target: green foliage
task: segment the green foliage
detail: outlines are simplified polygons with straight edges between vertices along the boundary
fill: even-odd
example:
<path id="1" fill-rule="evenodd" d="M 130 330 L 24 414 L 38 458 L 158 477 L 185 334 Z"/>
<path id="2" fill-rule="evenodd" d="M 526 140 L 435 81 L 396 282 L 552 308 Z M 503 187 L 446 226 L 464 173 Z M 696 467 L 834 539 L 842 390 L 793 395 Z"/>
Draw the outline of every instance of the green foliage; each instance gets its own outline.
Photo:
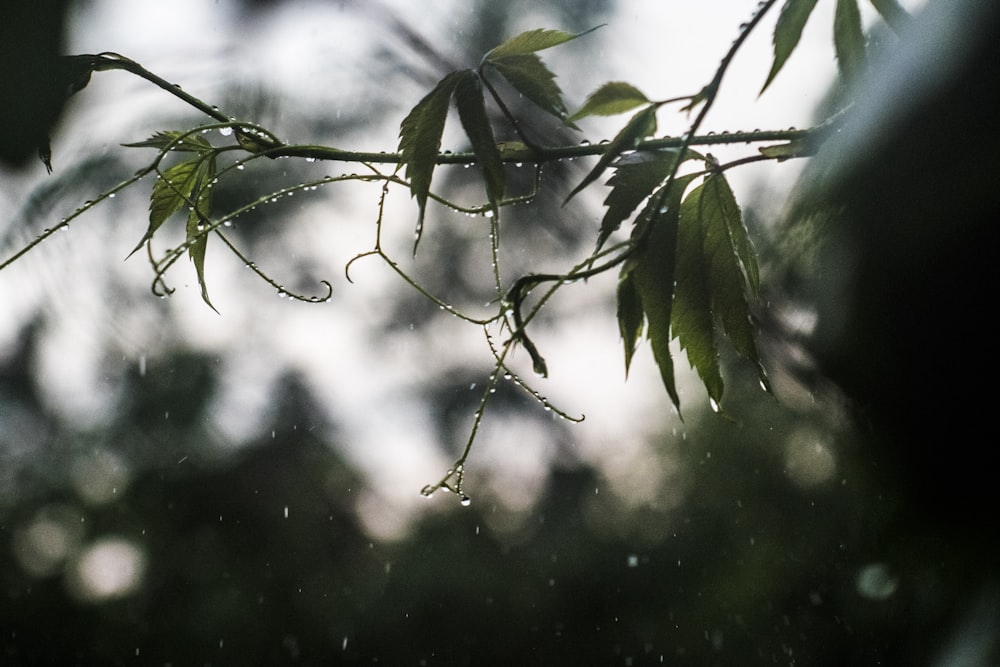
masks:
<path id="1" fill-rule="evenodd" d="M 798 44 L 804 27 L 818 0 L 787 0 L 780 13 L 773 36 L 774 54 L 774 61 L 761 92 L 765 90 L 774 79 Z"/>
<path id="2" fill-rule="evenodd" d="M 451 97 L 459 81 L 467 73 L 463 72 L 453 72 L 439 82 L 410 112 L 401 124 L 399 136 L 400 165 L 406 165 L 406 175 L 409 180 L 411 193 L 416 200 L 419 208 L 415 248 L 423 229 L 423 221 L 434 168 L 436 164 Z"/>
<path id="3" fill-rule="evenodd" d="M 841 75 L 845 81 L 849 83 L 857 79 L 864 65 L 865 59 L 865 38 L 862 29 L 859 9 L 856 0 L 837 0 L 834 22 L 834 41 L 837 59 Z"/>
<path id="4" fill-rule="evenodd" d="M 635 149 L 640 140 L 655 133 L 657 105 L 649 105 L 634 115 L 618 134 L 614 137 L 592 169 L 572 191 L 566 197 L 567 202 L 574 196 L 599 178 L 607 167 L 624 152 Z"/>
<path id="5" fill-rule="evenodd" d="M 332 147 L 286 145 L 263 126 L 237 121 L 122 56 L 110 53 L 74 57 L 89 73 L 120 69 L 144 78 L 205 114 L 213 123 L 181 131 L 164 131 L 126 146 L 156 149 L 156 157 L 133 177 L 92 200 L 0 265 L 0 270 L 84 212 L 151 173 L 156 176 L 151 189 L 148 227 L 134 251 L 146 245 L 154 271 L 153 292 L 169 295 L 163 276 L 185 254 L 193 263 L 204 301 L 211 306 L 204 273 L 208 235 L 217 237 L 258 276 L 283 293 L 304 301 L 325 301 L 333 291 L 328 282 L 325 298 L 290 294 L 239 251 L 221 228 L 235 217 L 286 194 L 350 180 L 382 183 L 374 248 L 355 257 L 348 265 L 364 257 L 378 257 L 419 293 L 463 321 L 483 328 L 495 364 L 475 415 L 466 449 L 440 482 L 425 488 L 427 494 L 444 487 L 461 495 L 464 466 L 488 401 L 500 378 L 508 376 L 539 403 L 568 419 L 507 367 L 508 356 L 516 346 L 527 352 L 538 375 L 547 375 L 545 359 L 528 334 L 534 320 L 555 292 L 568 285 L 611 270 L 618 270 L 617 311 L 627 374 L 642 335 L 648 340 L 671 402 L 680 409 L 671 345 L 675 339 L 704 384 L 714 406 L 720 409 L 725 389 L 719 354 L 726 339 L 736 354 L 754 364 L 765 387 L 766 377 L 757 352 L 752 314 L 762 286 L 754 250 L 739 207 L 726 178 L 726 170 L 751 161 L 792 159 L 813 154 L 826 135 L 823 123 L 812 130 L 744 133 L 727 138 L 698 136 L 700 124 L 717 99 L 723 76 L 747 37 L 778 0 L 765 0 L 744 25 L 708 83 L 692 94 L 658 102 L 627 81 L 600 84 L 571 116 L 555 77 L 537 53 L 567 43 L 593 31 L 528 30 L 485 52 L 477 67 L 448 72 L 412 108 L 400 124 L 397 154 L 356 153 Z M 560 273 L 525 273 L 506 288 L 500 267 L 499 224 L 502 210 L 511 203 L 530 201 L 536 192 L 510 197 L 505 162 L 535 164 L 537 189 L 543 163 L 582 156 L 597 157 L 589 171 L 565 197 L 564 204 L 612 170 L 593 252 Z M 461 312 L 410 276 L 384 251 L 381 241 L 384 205 L 392 185 L 406 187 L 417 206 L 414 253 L 422 236 L 429 200 L 456 211 L 489 216 L 495 311 L 480 317 Z M 366 171 L 290 185 L 220 215 L 212 207 L 213 184 L 247 162 L 279 157 L 359 163 Z M 495 85 L 500 76 L 513 91 L 572 129 L 581 118 L 633 113 L 608 143 L 551 147 L 528 136 Z M 843 81 L 852 82 L 864 68 L 866 49 L 857 0 L 836 0 L 832 40 Z M 761 92 L 767 89 L 795 50 L 818 0 L 785 0 L 773 33 L 774 59 Z M 477 165 L 482 178 L 485 203 L 469 206 L 450 201 L 433 189 L 435 168 L 444 162 Z M 752 156 L 724 165 L 693 150 L 694 145 L 765 142 Z M 683 102 L 681 113 L 699 110 L 681 137 L 657 137 L 657 114 L 672 102 Z M 155 257 L 151 242 L 167 221 L 179 211 L 185 214 L 184 242 Z M 441 152 L 443 133 L 454 105 L 471 153 Z M 899 26 L 907 16 L 894 0 L 870 0 L 887 21 Z M 216 148 L 200 134 L 211 129 L 227 129 L 234 143 Z M 519 140 L 497 144 L 497 123 L 506 123 Z M 633 225 L 625 240 L 612 241 L 629 218 Z M 493 329 L 507 331 L 502 344 L 495 343 Z M 243 157 L 231 162 L 220 162 L 231 150 Z M 394 172 L 381 171 L 379 164 L 396 164 Z"/>
<path id="6" fill-rule="evenodd" d="M 568 119 L 574 121 L 593 115 L 609 116 L 625 112 L 650 101 L 643 93 L 630 84 L 622 82 L 608 82 L 589 95 L 583 106 Z"/>

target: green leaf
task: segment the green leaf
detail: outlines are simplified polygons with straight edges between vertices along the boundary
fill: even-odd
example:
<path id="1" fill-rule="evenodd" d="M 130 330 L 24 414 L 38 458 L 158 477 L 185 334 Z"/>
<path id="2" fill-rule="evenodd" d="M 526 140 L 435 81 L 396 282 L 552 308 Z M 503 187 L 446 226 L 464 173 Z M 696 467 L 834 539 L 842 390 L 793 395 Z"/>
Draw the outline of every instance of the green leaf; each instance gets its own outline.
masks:
<path id="1" fill-rule="evenodd" d="M 642 304 L 635 282 L 634 271 L 623 271 L 617 289 L 617 316 L 620 332 L 624 343 L 625 365 L 625 371 L 627 376 L 642 328 L 644 319 Z"/>
<path id="2" fill-rule="evenodd" d="M 196 134 L 184 136 L 186 132 L 176 131 L 159 131 L 148 139 L 139 142 L 122 144 L 126 147 L 151 147 L 163 150 L 169 148 L 176 151 L 199 152 L 199 153 L 212 151 L 214 146 L 201 136 Z"/>
<path id="3" fill-rule="evenodd" d="M 595 166 L 569 194 L 564 201 L 564 205 L 574 196 L 600 177 L 606 167 L 624 152 L 635 148 L 638 142 L 645 137 L 654 133 L 656 128 L 656 112 L 658 108 L 656 105 L 650 105 L 633 116 L 618 134 L 608 145 Z"/>
<path id="4" fill-rule="evenodd" d="M 461 122 L 482 170 L 488 198 L 495 210 L 503 196 L 505 185 L 505 171 L 484 104 L 482 80 L 475 71 L 466 71 L 464 76 L 460 78 L 455 88 L 455 100 Z"/>
<path id="5" fill-rule="evenodd" d="M 581 33 L 573 34 L 557 30 L 535 29 L 518 34 L 490 51 L 484 57 L 482 61 L 486 62 L 510 56 L 524 55 L 556 46 L 567 42 L 594 31 L 602 26 L 597 26 Z"/>
<path id="6" fill-rule="evenodd" d="M 787 0 L 780 13 L 773 36 L 774 54 L 774 59 L 772 67 L 765 83 L 761 90 L 762 94 L 774 79 L 798 44 L 803 29 L 818 0 Z"/>
<path id="7" fill-rule="evenodd" d="M 644 242 L 634 261 L 633 275 L 636 289 L 647 323 L 647 335 L 666 390 L 676 408 L 680 410 L 680 401 L 676 386 L 670 349 L 672 316 L 674 300 L 675 268 L 677 257 L 678 223 L 681 211 L 680 200 L 693 175 L 676 178 L 653 195 L 639 217 L 640 221 L 632 232 L 634 237 L 644 237 Z"/>
<path id="8" fill-rule="evenodd" d="M 406 175 L 410 183 L 411 195 L 416 198 L 419 210 L 414 251 L 422 233 L 424 216 L 433 173 L 440 148 L 442 135 L 449 108 L 451 96 L 459 81 L 467 75 L 467 71 L 456 71 L 446 76 L 422 99 L 413 108 L 401 124 L 399 150 L 401 155 L 400 164 L 406 167 Z"/>
<path id="9" fill-rule="evenodd" d="M 555 75 L 545 66 L 537 55 L 527 54 L 523 55 L 511 55 L 488 61 L 488 64 L 504 77 L 516 90 L 543 110 L 561 120 L 571 127 L 576 127 L 566 119 L 567 110 L 562 97 L 562 91 L 555 82 Z"/>
<path id="10" fill-rule="evenodd" d="M 606 241 L 636 209 L 670 173 L 677 155 L 677 151 L 669 151 L 664 154 L 656 153 L 655 158 L 617 166 L 614 173 L 607 183 L 612 189 L 604 202 L 607 210 L 602 220 L 597 242 L 598 251 Z"/>
<path id="11" fill-rule="evenodd" d="M 215 177 L 216 171 L 215 158 L 211 157 L 203 163 L 197 172 L 194 186 L 192 190 L 192 198 L 195 199 L 187 218 L 186 233 L 187 240 L 190 244 L 188 248 L 189 256 L 195 266 L 197 276 L 201 290 L 201 295 L 206 304 L 214 310 L 218 312 L 210 300 L 205 279 L 204 266 L 208 236 L 207 232 L 210 222 L 212 188 L 206 187 Z"/>
<path id="12" fill-rule="evenodd" d="M 759 292 L 759 270 L 756 257 L 756 252 L 751 241 L 739 206 L 724 174 L 718 173 L 711 176 L 705 184 L 706 194 L 703 203 L 703 217 L 713 216 L 722 220 L 728 233 L 732 250 L 739 261 L 754 296 Z"/>
<path id="13" fill-rule="evenodd" d="M 608 82 L 589 95 L 584 104 L 579 110 L 569 117 L 569 121 L 575 121 L 588 116 L 594 115 L 609 116 L 625 112 L 650 101 L 644 94 L 632 85 L 622 82 Z"/>
<path id="14" fill-rule="evenodd" d="M 675 290 L 671 320 L 672 333 L 686 352 L 691 365 L 697 372 L 708 392 L 709 397 L 718 405 L 721 401 L 724 388 L 719 362 L 714 319 L 712 312 L 712 296 L 710 288 L 709 266 L 705 256 L 704 234 L 701 217 L 701 201 L 704 190 L 703 184 L 691 191 L 681 206 L 677 237 Z"/>
<path id="15" fill-rule="evenodd" d="M 857 0 L 837 0 L 834 21 L 834 44 L 841 75 L 845 82 L 850 83 L 858 78 L 864 66 L 866 55 L 865 38 L 862 30 L 861 19 Z"/>
<path id="16" fill-rule="evenodd" d="M 711 311 L 738 352 L 743 356 L 757 362 L 757 354 L 746 294 L 747 280 L 741 265 L 747 266 L 747 273 L 755 290 L 758 279 L 756 261 L 737 205 L 730 189 L 723 176 L 716 174 L 708 178 L 703 185 L 699 201 L 696 221 L 702 235 L 702 250 L 710 289 Z M 712 396 L 718 401 L 721 397 Z"/>
<path id="17" fill-rule="evenodd" d="M 205 161 L 205 155 L 200 155 L 174 165 L 162 172 L 153 185 L 149 208 L 149 224 L 147 230 L 130 255 L 134 253 L 147 242 L 170 216 L 184 205 L 192 200 L 192 195 Z"/>

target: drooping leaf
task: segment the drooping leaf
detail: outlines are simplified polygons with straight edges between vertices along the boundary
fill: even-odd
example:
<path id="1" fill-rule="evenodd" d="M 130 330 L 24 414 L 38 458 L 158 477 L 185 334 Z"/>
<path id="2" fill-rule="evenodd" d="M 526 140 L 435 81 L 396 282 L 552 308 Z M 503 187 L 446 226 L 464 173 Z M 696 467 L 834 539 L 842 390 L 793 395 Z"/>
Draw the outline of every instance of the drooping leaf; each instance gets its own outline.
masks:
<path id="1" fill-rule="evenodd" d="M 582 118 L 593 115 L 609 116 L 625 112 L 643 104 L 647 104 L 651 101 L 640 91 L 630 84 L 623 82 L 608 82 L 589 95 L 584 104 L 580 109 L 569 117 L 569 121 L 576 121 Z"/>
<path id="2" fill-rule="evenodd" d="M 761 90 L 762 94 L 774 79 L 798 44 L 803 29 L 818 0 L 787 0 L 782 9 L 777 22 L 773 36 L 774 56 L 772 67 Z"/>
<path id="3" fill-rule="evenodd" d="M 213 150 L 213 145 L 201 136 L 196 134 L 181 137 L 186 133 L 179 131 L 159 131 L 147 139 L 139 142 L 122 144 L 126 147 L 152 147 L 162 150 L 168 148 L 178 151 L 197 152 L 205 152 Z"/>
<path id="4" fill-rule="evenodd" d="M 706 190 L 702 205 L 703 218 L 710 219 L 714 222 L 715 218 L 721 219 L 729 236 L 730 245 L 741 266 L 751 290 L 755 296 L 759 290 L 759 271 L 755 250 L 752 244 L 739 206 L 724 174 L 718 173 L 711 176 L 704 185 Z"/>
<path id="5" fill-rule="evenodd" d="M 481 168 L 489 200 L 495 210 L 503 196 L 505 185 L 505 171 L 484 104 L 483 85 L 479 75 L 473 71 L 466 71 L 464 76 L 460 78 L 455 88 L 455 100 L 461 122 Z"/>
<path id="6" fill-rule="evenodd" d="M 411 195 L 417 200 L 419 210 L 414 251 L 422 233 L 424 215 L 434 169 L 440 148 L 442 135 L 450 104 L 451 97 L 458 82 L 467 75 L 467 71 L 456 71 L 446 76 L 423 98 L 413 108 L 401 123 L 399 137 L 400 164 L 406 168 L 406 175 L 410 184 Z"/>
<path id="7" fill-rule="evenodd" d="M 567 196 L 564 204 L 579 192 L 599 178 L 605 169 L 609 165 L 624 152 L 635 148 L 636 144 L 643 138 L 654 133 L 656 129 L 656 105 L 650 105 L 634 115 L 610 143 L 600 157 L 597 163 L 578 185 Z"/>
<path id="8" fill-rule="evenodd" d="M 677 247 L 678 223 L 681 209 L 680 202 L 686 188 L 693 176 L 687 175 L 675 179 L 652 195 L 639 216 L 639 222 L 632 233 L 635 238 L 644 240 L 633 262 L 634 266 L 631 270 L 635 287 L 647 324 L 647 335 L 666 390 L 676 408 L 680 410 L 680 403 L 675 381 L 670 347 Z"/>
<path id="9" fill-rule="evenodd" d="M 739 210 L 731 191 L 720 173 L 709 177 L 703 185 L 699 200 L 696 221 L 702 235 L 702 249 L 709 288 L 712 314 L 736 349 L 741 355 L 755 362 L 758 358 L 747 300 L 747 278 L 741 265 L 749 263 L 751 267 L 746 273 L 752 275 L 751 282 L 757 283 L 756 261 L 749 243 Z"/>
<path id="10" fill-rule="evenodd" d="M 570 127 L 576 128 L 566 117 L 567 111 L 560 88 L 555 82 L 555 75 L 546 67 L 538 56 L 534 54 L 511 55 L 489 60 L 488 64 L 504 77 L 516 90 L 543 110 L 561 120 Z"/>
<path id="11" fill-rule="evenodd" d="M 677 235 L 675 290 L 671 320 L 671 331 L 686 352 L 691 365 L 697 372 L 708 392 L 709 397 L 718 405 L 721 401 L 724 385 L 719 362 L 710 286 L 709 266 L 704 253 L 704 235 L 701 218 L 701 201 L 704 190 L 703 184 L 690 192 L 680 207 L 680 216 Z"/>
<path id="12" fill-rule="evenodd" d="M 647 197 L 667 178 L 672 168 L 677 152 L 672 150 L 668 152 L 648 153 L 648 159 L 617 166 L 614 173 L 607 183 L 612 189 L 603 203 L 608 208 L 602 220 L 597 242 L 598 251 L 606 241 Z"/>
<path id="13" fill-rule="evenodd" d="M 620 332 L 623 340 L 625 360 L 625 371 L 627 376 L 642 328 L 644 319 L 642 304 L 635 282 L 634 271 L 623 271 L 617 287 L 617 316 Z"/>
<path id="14" fill-rule="evenodd" d="M 535 29 L 518 34 L 490 51 L 483 58 L 484 62 L 506 57 L 529 54 L 562 44 L 597 30 L 602 26 L 597 26 L 583 32 L 575 34 L 557 30 Z"/>
<path id="15" fill-rule="evenodd" d="M 130 254 L 134 253 L 146 243 L 169 217 L 192 199 L 192 195 L 199 177 L 199 172 L 203 169 L 206 159 L 204 155 L 200 155 L 174 165 L 162 172 L 153 185 L 149 207 L 149 224 L 145 233 Z"/>
<path id="16" fill-rule="evenodd" d="M 866 57 L 865 37 L 863 32 L 857 0 L 837 0 L 834 21 L 834 43 L 840 72 L 843 79 L 849 83 L 856 80 L 863 69 Z"/>
<path id="17" fill-rule="evenodd" d="M 207 232 L 210 222 L 209 218 L 211 211 L 211 188 L 206 186 L 214 179 L 216 170 L 214 157 L 205 161 L 197 171 L 195 183 L 193 189 L 193 205 L 188 215 L 186 229 L 189 256 L 195 267 L 198 281 L 201 289 L 201 296 L 207 305 L 218 312 L 210 300 L 205 279 L 204 265 L 208 236 Z"/>

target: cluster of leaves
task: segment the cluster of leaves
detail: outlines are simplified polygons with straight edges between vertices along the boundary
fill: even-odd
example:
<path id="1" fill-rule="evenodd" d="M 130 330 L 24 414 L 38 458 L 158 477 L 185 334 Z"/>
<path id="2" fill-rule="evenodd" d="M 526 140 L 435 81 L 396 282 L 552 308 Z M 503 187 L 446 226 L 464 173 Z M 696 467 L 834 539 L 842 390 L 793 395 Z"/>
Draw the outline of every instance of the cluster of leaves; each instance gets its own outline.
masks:
<path id="1" fill-rule="evenodd" d="M 782 160 L 812 153 L 823 132 L 787 133 L 787 142 L 762 146 L 757 155 L 723 165 L 693 149 L 702 120 L 714 102 L 725 71 L 744 41 L 778 0 L 764 0 L 741 30 L 710 82 L 697 93 L 656 102 L 629 83 L 617 81 L 599 86 L 575 113 L 569 114 L 555 75 L 537 54 L 592 32 L 574 34 L 556 30 L 532 30 L 519 34 L 487 52 L 476 67 L 447 73 L 412 109 L 400 124 L 398 155 L 381 155 L 383 162 L 397 162 L 397 173 L 384 173 L 374 166 L 381 159 L 328 147 L 285 145 L 263 127 L 236 121 L 117 53 L 73 57 L 74 73 L 122 69 L 149 80 L 217 122 L 185 131 L 163 131 L 131 146 L 158 150 L 150 166 L 81 208 L 59 226 L 151 172 L 156 174 L 150 199 L 148 226 L 134 251 L 146 244 L 155 274 L 153 292 L 168 294 L 163 275 L 184 253 L 193 261 L 204 301 L 212 308 L 204 276 L 208 235 L 215 234 L 268 283 L 281 288 L 236 249 L 219 227 L 268 199 L 301 189 L 348 180 L 375 180 L 384 183 L 375 249 L 357 257 L 378 255 L 421 293 L 445 305 L 402 271 L 380 248 L 383 205 L 390 184 L 405 186 L 418 205 L 414 253 L 421 238 L 429 199 L 454 209 L 469 211 L 431 191 L 434 170 L 443 160 L 440 143 L 453 106 L 472 150 L 467 162 L 479 165 L 487 203 L 478 209 L 491 217 L 498 310 L 494 316 L 479 320 L 448 309 L 466 321 L 487 327 L 498 322 L 511 334 L 500 350 L 486 333 L 496 364 L 480 405 L 465 452 L 441 482 L 425 489 L 445 488 L 461 493 L 462 470 L 490 393 L 502 371 L 507 376 L 506 358 L 513 345 L 523 345 L 539 374 L 546 375 L 546 364 L 525 330 L 548 298 L 562 285 L 618 269 L 617 312 L 628 371 L 641 336 L 648 338 L 670 400 L 680 409 L 671 345 L 675 339 L 704 383 L 713 406 L 719 409 L 724 391 L 719 345 L 727 338 L 735 352 L 757 366 L 763 387 L 768 383 L 756 347 L 752 313 L 761 288 L 757 260 L 741 212 L 725 175 L 727 169 L 755 160 Z M 569 156 L 558 147 L 543 147 L 526 135 L 493 84 L 499 80 L 571 129 L 583 118 L 634 112 L 614 138 L 586 153 L 597 157 L 595 165 L 565 198 L 569 200 L 611 171 L 603 216 L 593 253 L 562 274 L 526 274 L 505 292 L 497 265 L 497 227 L 506 192 L 505 162 L 543 163 Z M 325 178 L 270 193 L 225 215 L 212 215 L 212 188 L 225 173 L 255 158 L 280 156 L 358 162 L 370 170 L 370 174 Z M 864 68 L 866 47 L 857 0 L 836 0 L 833 41 L 843 81 L 852 82 Z M 774 59 L 761 91 L 768 88 L 794 51 L 818 0 L 785 0 L 773 33 Z M 657 114 L 671 103 L 685 103 L 681 111 L 696 115 L 687 132 L 677 139 L 657 137 Z M 181 212 L 186 239 L 156 260 L 150 244 L 168 219 Z M 908 17 L 895 0 L 870 0 L 892 29 L 898 30 Z M 488 106 L 491 102 L 522 141 L 501 145 Z M 216 147 L 201 135 L 214 128 L 235 135 L 235 143 Z M 526 315 L 522 310 L 531 291 L 546 282 L 551 286 Z M 219 157 L 224 151 L 241 151 L 248 156 L 220 168 Z M 0 266 L 0 270 L 49 235 L 50 230 Z M 628 220 L 632 231 L 621 240 L 611 241 Z M 327 297 L 293 297 L 312 302 L 327 300 L 332 290 L 326 282 Z M 543 402 L 539 395 L 517 378 L 517 382 Z"/>
<path id="2" fill-rule="evenodd" d="M 401 123 L 399 144 L 400 164 L 405 166 L 411 192 L 419 207 L 416 237 L 418 242 L 423 229 L 423 221 L 434 169 L 439 159 L 442 134 L 453 99 L 462 125 L 482 172 L 487 198 L 496 213 L 504 194 L 506 179 L 501 152 L 487 111 L 485 93 L 489 92 L 515 129 L 519 130 L 517 121 L 510 113 L 488 78 L 490 72 L 494 72 L 505 79 L 512 87 L 543 110 L 572 126 L 567 117 L 567 110 L 554 75 L 538 56 L 536 52 L 562 44 L 588 33 L 571 34 L 562 31 L 538 29 L 521 33 L 485 54 L 477 68 L 459 70 L 448 74 L 415 106 Z M 532 144 L 522 136 L 526 147 Z"/>

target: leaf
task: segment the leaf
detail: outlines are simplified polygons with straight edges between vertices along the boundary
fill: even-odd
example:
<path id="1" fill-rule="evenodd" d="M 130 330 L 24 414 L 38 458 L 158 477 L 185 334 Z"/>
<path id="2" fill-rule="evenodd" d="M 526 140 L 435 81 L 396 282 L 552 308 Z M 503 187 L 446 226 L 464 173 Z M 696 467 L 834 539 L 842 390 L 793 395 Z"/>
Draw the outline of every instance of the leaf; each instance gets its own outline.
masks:
<path id="1" fill-rule="evenodd" d="M 711 176 L 706 183 L 706 198 L 703 203 L 703 217 L 715 216 L 721 218 L 728 233 L 732 249 L 740 263 L 749 285 L 755 296 L 759 290 L 759 270 L 754 249 L 739 206 L 725 176 L 720 173 Z"/>
<path id="2" fill-rule="evenodd" d="M 671 151 L 663 155 L 656 154 L 656 158 L 617 166 L 615 172 L 607 183 L 612 189 L 604 202 L 607 210 L 602 220 L 597 242 L 597 251 L 601 248 L 611 234 L 620 228 L 622 222 L 627 219 L 643 200 L 651 194 L 655 188 L 669 176 L 677 151 Z"/>
<path id="3" fill-rule="evenodd" d="M 411 195 L 416 198 L 419 210 L 414 251 L 422 233 L 424 215 L 434 169 L 440 148 L 442 135 L 449 108 L 451 96 L 456 86 L 467 71 L 458 71 L 451 73 L 438 82 L 434 89 L 418 102 L 401 123 L 399 148 L 401 166 L 405 165 L 407 177 L 410 183 Z"/>
<path id="4" fill-rule="evenodd" d="M 650 101 L 644 94 L 632 85 L 622 82 L 608 82 L 589 95 L 583 106 L 567 120 L 574 121 L 592 115 L 610 116 L 625 112 Z"/>
<path id="5" fill-rule="evenodd" d="M 536 29 L 520 33 L 488 52 L 483 58 L 484 62 L 491 61 L 510 56 L 524 55 L 556 46 L 592 32 L 603 26 L 597 26 L 580 33 L 574 34 L 556 30 Z"/>
<path id="6" fill-rule="evenodd" d="M 774 54 L 774 61 L 769 74 L 760 92 L 763 93 L 774 79 L 798 44 L 803 29 L 818 0 L 787 0 L 780 13 L 773 36 Z"/>
<path id="7" fill-rule="evenodd" d="M 639 297 L 639 292 L 635 285 L 635 277 L 633 271 L 623 271 L 618 283 L 618 329 L 621 333 L 623 342 L 625 346 L 625 376 L 628 377 L 628 370 L 632 363 L 632 358 L 642 330 L 643 315 L 642 310 L 642 301 Z"/>
<path id="8" fill-rule="evenodd" d="M 204 264 L 208 237 L 207 233 L 211 208 L 211 188 L 205 187 L 205 183 L 210 183 L 215 177 L 216 170 L 214 156 L 204 162 L 197 172 L 193 192 L 196 199 L 188 215 L 186 229 L 189 256 L 195 266 L 198 281 L 201 288 L 201 295 L 206 304 L 214 310 L 218 312 L 210 300 L 205 279 Z"/>
<path id="9" fill-rule="evenodd" d="M 756 261 L 737 205 L 730 189 L 723 176 L 716 174 L 705 180 L 698 205 L 697 220 L 702 236 L 702 250 L 710 289 L 711 311 L 738 352 L 755 363 L 758 359 L 746 292 L 748 275 L 755 292 L 758 281 Z M 748 267 L 746 277 L 741 264 Z M 712 396 L 718 401 L 721 397 Z"/>
<path id="10" fill-rule="evenodd" d="M 645 242 L 637 254 L 631 273 L 647 324 L 647 335 L 665 387 L 675 407 L 679 410 L 680 404 L 673 371 L 673 361 L 670 350 L 672 313 L 674 300 L 675 266 L 677 259 L 677 239 L 681 197 L 693 175 L 676 178 L 653 195 L 640 215 L 633 236 L 638 238 L 645 235 Z M 632 357 L 627 352 L 627 362 Z"/>
<path id="11" fill-rule="evenodd" d="M 201 168 L 205 160 L 205 155 L 200 155 L 174 165 L 162 172 L 153 185 L 149 208 L 149 224 L 147 230 L 130 254 L 134 253 L 148 241 L 168 218 L 182 206 L 190 201 Z"/>
<path id="12" fill-rule="evenodd" d="M 837 0 L 834 21 L 834 44 L 841 76 L 848 83 L 855 81 L 859 76 L 864 66 L 866 57 L 865 38 L 862 29 L 860 13 L 856 0 Z"/>
<path id="13" fill-rule="evenodd" d="M 569 194 L 564 201 L 564 205 L 574 196 L 600 177 L 606 167 L 625 151 L 633 149 L 641 139 L 655 132 L 657 105 L 650 105 L 633 116 L 625 126 L 608 145 L 595 166 Z"/>
<path id="14" fill-rule="evenodd" d="M 187 133 L 179 131 L 159 131 L 155 134 L 143 141 L 133 143 L 121 144 L 126 147 L 151 147 L 163 150 L 170 148 L 177 151 L 200 152 L 207 152 L 213 150 L 212 144 L 198 134 L 182 136 Z"/>
<path id="15" fill-rule="evenodd" d="M 704 235 L 701 220 L 701 201 L 704 190 L 704 183 L 691 191 L 680 207 L 680 217 L 678 225 L 674 298 L 671 322 L 672 333 L 686 352 L 691 366 L 696 370 L 712 400 L 719 405 L 724 389 L 724 383 L 721 375 L 712 309 L 712 297 L 710 289 L 709 269 L 704 250 Z"/>
<path id="16" fill-rule="evenodd" d="M 528 54 L 524 55 L 512 55 L 487 62 L 495 69 L 520 93 L 543 110 L 559 119 L 576 130 L 574 125 L 566 119 L 567 110 L 562 97 L 562 91 L 555 82 L 555 75 L 545 66 L 537 55 Z"/>
<path id="17" fill-rule="evenodd" d="M 455 89 L 455 100 L 461 122 L 482 170 L 488 198 L 492 206 L 496 208 L 503 196 L 505 185 L 505 171 L 484 104 L 482 80 L 475 71 L 465 71 L 466 76 L 459 79 Z"/>

